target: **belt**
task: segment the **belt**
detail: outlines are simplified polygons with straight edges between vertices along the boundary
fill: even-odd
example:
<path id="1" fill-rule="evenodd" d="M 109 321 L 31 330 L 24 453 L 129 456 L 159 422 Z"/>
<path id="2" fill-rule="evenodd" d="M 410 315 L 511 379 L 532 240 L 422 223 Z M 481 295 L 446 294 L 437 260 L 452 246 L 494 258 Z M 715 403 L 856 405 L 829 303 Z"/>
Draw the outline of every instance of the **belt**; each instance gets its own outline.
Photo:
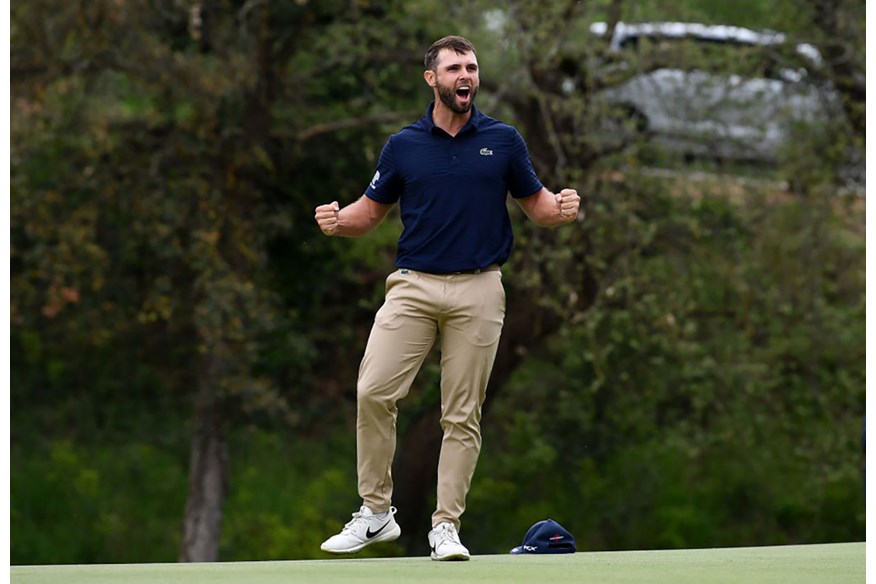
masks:
<path id="1" fill-rule="evenodd" d="M 420 270 L 412 270 L 427 274 L 444 276 L 449 275 L 470 275 L 486 272 L 500 271 L 500 266 L 494 263 L 483 268 L 442 273 L 427 272 Z M 405 268 L 401 269 L 405 271 Z"/>
<path id="2" fill-rule="evenodd" d="M 497 264 L 492 264 L 483 268 L 471 270 L 465 270 L 453 272 L 448 275 L 478 274 L 484 272 L 500 271 L 500 266 Z"/>

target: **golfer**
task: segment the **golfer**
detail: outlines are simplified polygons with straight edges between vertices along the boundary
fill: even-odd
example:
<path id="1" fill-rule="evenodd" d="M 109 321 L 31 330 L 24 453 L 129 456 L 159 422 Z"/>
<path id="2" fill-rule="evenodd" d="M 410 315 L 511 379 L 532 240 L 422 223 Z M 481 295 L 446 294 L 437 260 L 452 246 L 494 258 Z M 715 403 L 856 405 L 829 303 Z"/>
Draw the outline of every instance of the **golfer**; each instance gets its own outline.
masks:
<path id="1" fill-rule="evenodd" d="M 383 220 L 394 204 L 398 203 L 404 228 L 398 242 L 396 269 L 386 280 L 386 300 L 376 315 L 359 372 L 357 387 L 357 457 L 358 491 L 364 503 L 342 530 L 321 544 L 324 551 L 351 554 L 372 543 L 394 540 L 401 534 L 391 502 L 393 487 L 391 468 L 396 445 L 397 400 L 403 399 L 436 339 L 441 351 L 441 423 L 443 438 L 438 465 L 437 505 L 428 537 L 432 560 L 468 560 L 470 555 L 459 539 L 460 520 L 479 454 L 481 409 L 503 326 L 506 300 L 499 270 L 512 251 L 513 235 L 506 204 L 508 192 L 536 225 L 554 226 L 574 221 L 579 213 L 579 196 L 573 188 L 554 194 L 544 187 L 534 171 L 525 142 L 515 128 L 484 115 L 473 105 L 479 89 L 479 69 L 474 45 L 460 36 L 449 36 L 436 41 L 426 52 L 424 78 L 435 94 L 423 118 L 389 138 L 379 158 L 377 169 L 363 196 L 341 209 L 336 201 L 315 208 L 315 218 L 324 235 L 355 237 L 367 234 Z"/>

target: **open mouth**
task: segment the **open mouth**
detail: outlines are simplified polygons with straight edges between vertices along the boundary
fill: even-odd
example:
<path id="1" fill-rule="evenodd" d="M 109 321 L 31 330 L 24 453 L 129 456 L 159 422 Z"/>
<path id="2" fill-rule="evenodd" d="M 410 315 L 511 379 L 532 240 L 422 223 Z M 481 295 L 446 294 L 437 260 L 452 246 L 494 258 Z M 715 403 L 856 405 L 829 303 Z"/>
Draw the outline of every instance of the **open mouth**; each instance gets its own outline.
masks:
<path id="1" fill-rule="evenodd" d="M 460 86 L 456 91 L 456 95 L 463 101 L 467 101 L 471 95 L 471 87 L 467 86 Z"/>

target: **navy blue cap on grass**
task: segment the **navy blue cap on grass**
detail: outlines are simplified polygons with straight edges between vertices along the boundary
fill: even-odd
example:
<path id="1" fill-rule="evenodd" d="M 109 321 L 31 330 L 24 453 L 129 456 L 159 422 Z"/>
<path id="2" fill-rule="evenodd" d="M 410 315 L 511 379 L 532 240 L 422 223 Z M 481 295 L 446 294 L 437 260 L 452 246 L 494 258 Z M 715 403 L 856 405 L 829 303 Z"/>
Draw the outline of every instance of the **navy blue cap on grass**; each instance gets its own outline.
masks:
<path id="1" fill-rule="evenodd" d="M 509 553 L 516 554 L 530 553 L 539 554 L 570 553 L 576 552 L 576 545 L 574 537 L 561 525 L 551 519 L 536 522 L 527 532 L 524 538 L 523 544 L 512 549 Z"/>

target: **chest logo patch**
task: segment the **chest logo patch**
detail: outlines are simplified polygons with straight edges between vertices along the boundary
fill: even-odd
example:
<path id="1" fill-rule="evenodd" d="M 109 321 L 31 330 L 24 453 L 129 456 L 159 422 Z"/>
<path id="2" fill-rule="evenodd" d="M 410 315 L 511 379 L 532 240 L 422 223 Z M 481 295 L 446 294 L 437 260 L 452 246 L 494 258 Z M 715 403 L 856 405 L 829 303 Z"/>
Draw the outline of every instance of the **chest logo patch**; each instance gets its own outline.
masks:
<path id="1" fill-rule="evenodd" d="M 487 148 L 482 148 L 480 151 L 480 155 L 485 156 L 491 156 L 493 155 L 493 151 L 491 149 Z"/>

